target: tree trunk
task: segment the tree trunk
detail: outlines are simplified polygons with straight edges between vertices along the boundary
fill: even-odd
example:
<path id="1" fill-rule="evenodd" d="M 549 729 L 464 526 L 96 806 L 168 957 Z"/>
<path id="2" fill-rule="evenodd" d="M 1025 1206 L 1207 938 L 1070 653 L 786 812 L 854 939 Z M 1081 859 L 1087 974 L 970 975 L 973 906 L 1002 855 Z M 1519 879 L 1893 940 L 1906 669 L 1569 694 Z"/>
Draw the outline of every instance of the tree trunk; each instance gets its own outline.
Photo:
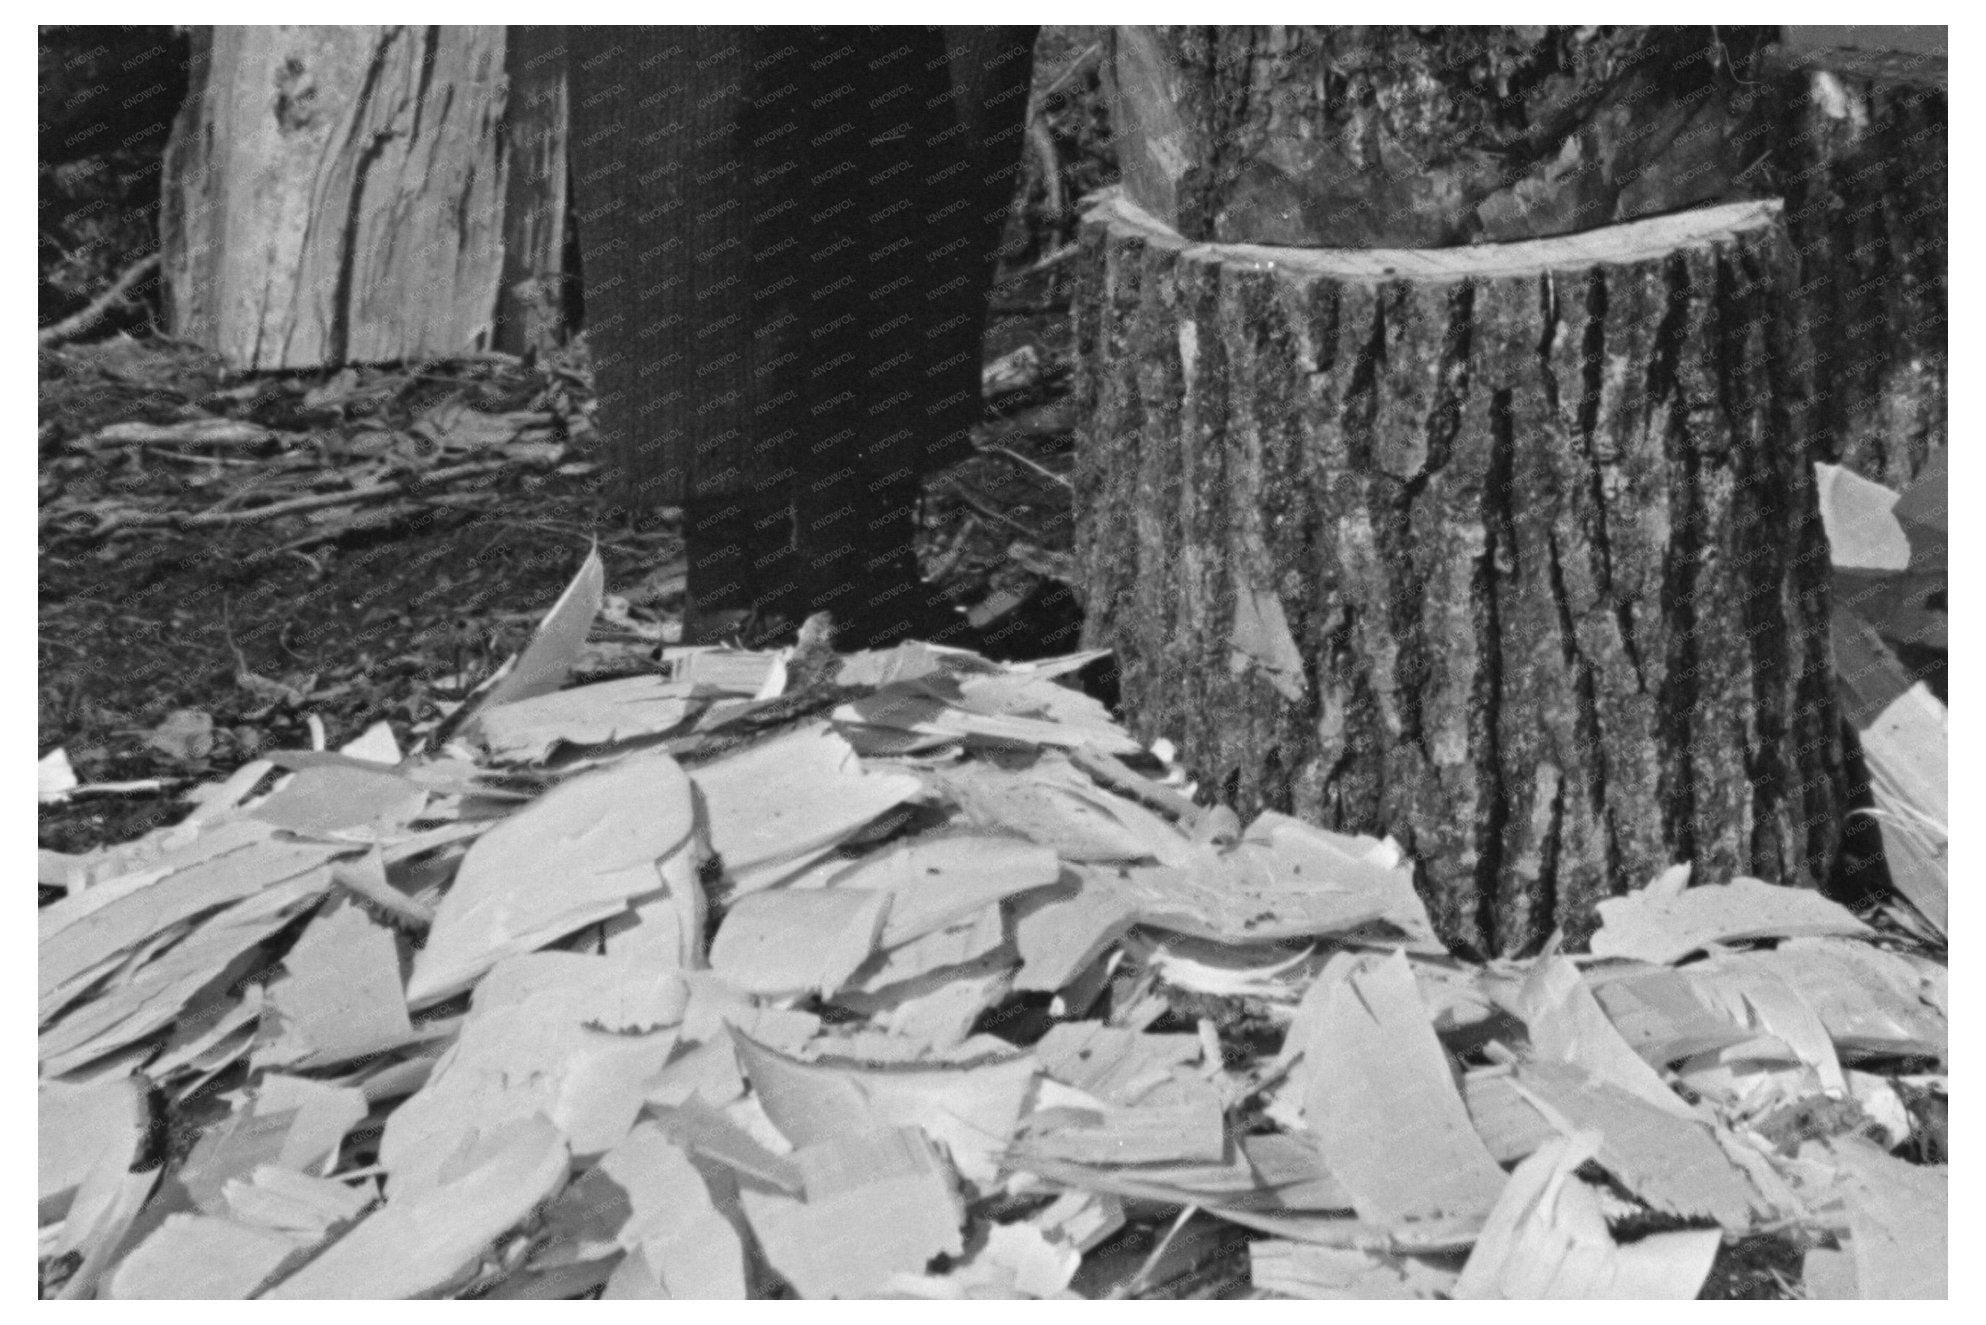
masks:
<path id="1" fill-rule="evenodd" d="M 1087 217 L 1079 298 L 1079 541 L 1088 591 L 1086 642 L 1117 650 L 1124 703 L 1140 736 L 1173 738 L 1197 776 L 1244 811 L 1275 807 L 1342 830 L 1393 833 L 1414 855 L 1444 938 L 1496 954 L 1591 930 L 1592 905 L 1683 859 L 1710 881 L 1742 873 L 1790 883 L 1825 880 L 1835 851 L 1840 752 L 1828 646 L 1828 564 L 1809 462 L 1783 411 L 1773 292 L 1790 258 L 1776 203 L 1729 204 L 1562 238 L 1434 251 L 1327 252 L 1191 243 L 1115 195 Z"/>
<path id="2" fill-rule="evenodd" d="M 970 429 L 981 418 L 980 348 L 993 260 L 1020 158 L 1033 28 L 761 28 L 581 28 L 570 33 L 572 67 L 586 74 L 572 101 L 574 178 L 585 274 L 588 335 L 606 449 L 623 500 L 637 510 L 681 503 L 689 564 L 686 635 L 709 640 L 738 629 L 776 637 L 819 609 L 834 611 L 844 644 L 927 637 L 956 621 L 918 585 L 913 517 L 923 475 L 970 454 Z"/>
<path id="3" fill-rule="evenodd" d="M 1947 446 L 1947 65 L 1944 56 L 1790 46 L 1775 51 L 1765 66 L 1779 105 L 1777 166 L 1795 252 L 1794 299 L 1789 305 L 1806 407 L 1798 421 L 1812 436 L 1816 455 L 1893 487 L 1904 488 Z"/>
<path id="4" fill-rule="evenodd" d="M 562 342 L 568 329 L 568 285 L 565 271 L 568 101 L 565 45 L 560 27 L 521 25 L 506 30 L 505 68 L 508 90 L 504 116 L 505 176 L 503 260 L 496 325 L 496 348 L 519 355 L 532 348 L 547 350 Z"/>
<path id="5" fill-rule="evenodd" d="M 1775 28 L 1689 27 L 1117 27 L 1109 70 L 1125 193 L 1160 222 L 1192 240 L 1334 247 L 1428 247 L 1542 237 L 1761 193 L 1765 141 L 1752 72 L 1756 54 Z"/>
<path id="6" fill-rule="evenodd" d="M 241 369 L 306 368 L 351 361 L 392 361 L 475 352 L 488 346 L 502 260 L 504 173 L 499 131 L 504 102 L 502 27 L 222 26 L 197 35 L 192 83 L 166 156 L 162 230 L 169 308 L 175 334 L 218 352 Z"/>

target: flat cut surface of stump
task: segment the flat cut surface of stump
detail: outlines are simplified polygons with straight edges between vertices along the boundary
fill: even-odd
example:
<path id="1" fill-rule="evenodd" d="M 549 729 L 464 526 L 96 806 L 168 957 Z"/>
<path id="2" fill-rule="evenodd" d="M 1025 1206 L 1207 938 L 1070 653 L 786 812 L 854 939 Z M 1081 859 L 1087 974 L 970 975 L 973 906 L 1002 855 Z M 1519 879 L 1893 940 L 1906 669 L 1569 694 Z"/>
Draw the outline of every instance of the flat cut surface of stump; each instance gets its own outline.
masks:
<path id="1" fill-rule="evenodd" d="M 1839 759 L 1827 640 L 1827 561 L 1809 459 L 1772 403 L 1780 369 L 1770 302 L 1786 246 L 1774 203 L 1732 204 L 1549 241 L 1442 251 L 1300 251 L 1188 243 L 1115 194 L 1090 212 L 1077 327 L 1082 435 L 1076 481 L 1090 643 L 1118 649 L 1125 705 L 1139 737 L 1175 739 L 1194 772 L 1243 808 L 1281 808 L 1338 829 L 1395 834 L 1421 862 L 1424 892 L 1445 939 L 1505 953 L 1591 923 L 1590 905 L 1684 859 L 1710 880 L 1741 872 L 1790 883 L 1825 878 L 1834 850 Z"/>

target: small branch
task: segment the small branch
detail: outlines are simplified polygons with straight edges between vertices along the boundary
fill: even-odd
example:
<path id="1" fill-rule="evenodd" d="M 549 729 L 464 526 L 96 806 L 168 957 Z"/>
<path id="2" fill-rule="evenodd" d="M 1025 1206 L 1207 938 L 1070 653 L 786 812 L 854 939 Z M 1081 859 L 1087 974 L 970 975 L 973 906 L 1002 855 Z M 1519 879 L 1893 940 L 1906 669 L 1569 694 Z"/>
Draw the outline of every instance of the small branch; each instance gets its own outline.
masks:
<path id="1" fill-rule="evenodd" d="M 106 290 L 80 311 L 38 331 L 38 347 L 48 347 L 76 337 L 99 323 L 113 307 L 123 302 L 131 289 L 160 266 L 161 254 L 153 253 L 133 264 Z"/>
<path id="2" fill-rule="evenodd" d="M 987 442 L 980 445 L 980 451 L 998 454 L 1024 467 L 1045 479 L 1055 483 L 1073 493 L 1073 483 L 1069 478 L 1048 468 L 1033 460 L 998 443 Z"/>
<path id="3" fill-rule="evenodd" d="M 944 481 L 942 490 L 947 491 L 964 505 L 985 517 L 1005 526 L 1025 539 L 1038 546 L 1045 546 L 1047 541 L 1041 534 L 1023 522 L 1008 515 L 972 489 L 955 478 Z"/>
<path id="4" fill-rule="evenodd" d="M 1102 56 L 1102 43 L 1092 42 L 1073 58 L 1068 65 L 1035 99 L 1036 106 L 1045 103 L 1063 91 L 1100 61 Z"/>
<path id="5" fill-rule="evenodd" d="M 1054 268 L 1077 256 L 1083 250 L 1079 243 L 1070 243 L 1048 254 L 1017 274 L 1018 277 L 1032 276 Z"/>
<path id="6" fill-rule="evenodd" d="M 1045 193 L 1044 205 L 1059 232 L 1067 220 L 1067 201 L 1060 174 L 1060 164 L 1046 120 L 1041 114 L 1030 116 L 1027 128 L 1028 140 L 1039 162 Z"/>
<path id="7" fill-rule="evenodd" d="M 182 529 L 200 528 L 257 523 L 287 515 L 363 503 L 406 494 L 410 484 L 394 480 L 350 491 L 300 497 L 242 511 L 215 511 L 172 517 L 169 522 Z M 472 462 L 436 469 L 421 477 L 414 486 L 423 488 L 465 477 L 499 471 L 510 467 L 510 461 L 494 460 Z"/>
<path id="8" fill-rule="evenodd" d="M 1075 57 L 1065 69 L 1044 90 L 1030 98 L 1026 130 L 1029 144 L 1038 159 L 1043 179 L 1046 209 L 1053 217 L 1058 230 L 1066 223 L 1068 215 L 1067 197 L 1062 180 L 1060 163 L 1046 117 L 1047 102 L 1071 85 L 1102 57 L 1102 44 L 1093 42 Z"/>

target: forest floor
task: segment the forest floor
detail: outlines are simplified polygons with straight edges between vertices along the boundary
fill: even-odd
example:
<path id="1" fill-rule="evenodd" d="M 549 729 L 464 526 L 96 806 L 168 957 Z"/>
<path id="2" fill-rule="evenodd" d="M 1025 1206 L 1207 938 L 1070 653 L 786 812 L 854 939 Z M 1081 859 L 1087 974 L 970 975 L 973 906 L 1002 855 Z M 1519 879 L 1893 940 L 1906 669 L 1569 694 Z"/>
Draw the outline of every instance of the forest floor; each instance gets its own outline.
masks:
<path id="1" fill-rule="evenodd" d="M 609 524 L 602 472 L 590 457 L 592 400 L 583 333 L 559 356 L 529 363 L 509 357 L 239 378 L 214 358 L 159 333 L 137 306 L 109 338 L 44 349 L 39 356 L 38 747 L 63 748 L 82 783 L 142 784 L 129 795 L 75 799 L 40 810 L 40 846 L 69 852 L 127 839 L 187 812 L 175 794 L 194 781 L 225 774 L 263 750 L 308 742 L 308 713 L 334 745 L 385 719 L 405 743 L 431 729 L 510 655 L 597 540 L 612 592 L 628 600 L 631 631 L 675 643 L 683 587 L 680 512 L 668 507 Z M 1042 160 L 1030 152 L 992 300 L 986 340 L 989 404 L 978 455 L 928 481 L 922 554 L 926 575 L 977 629 L 976 643 L 992 657 L 1023 657 L 1073 649 L 1081 611 L 1065 587 L 1071 533 L 1068 264 L 1051 259 L 1073 238 L 1073 198 L 1114 178 L 1093 67 L 1046 104 L 1060 193 L 1050 197 Z M 144 251 L 131 181 L 143 171 L 123 161 L 43 171 L 44 229 L 64 236 L 43 253 L 44 322 L 54 321 Z M 1085 55 L 1090 29 L 1046 29 L 1037 52 L 1036 89 L 1044 91 Z M 300 498 L 319 499 L 289 515 L 259 509 Z"/>

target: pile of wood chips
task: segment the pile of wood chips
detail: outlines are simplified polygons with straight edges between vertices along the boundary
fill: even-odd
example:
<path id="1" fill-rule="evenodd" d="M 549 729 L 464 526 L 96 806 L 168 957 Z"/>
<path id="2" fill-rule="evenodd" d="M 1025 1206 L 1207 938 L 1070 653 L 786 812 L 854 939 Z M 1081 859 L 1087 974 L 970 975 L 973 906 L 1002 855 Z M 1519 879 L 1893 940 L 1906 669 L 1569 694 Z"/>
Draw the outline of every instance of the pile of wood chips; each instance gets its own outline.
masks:
<path id="1" fill-rule="evenodd" d="M 1442 949 L 1397 846 L 1267 813 L 1244 826 L 1062 678 L 1096 655 L 1005 665 L 916 642 L 801 670 L 791 651 L 670 650 L 668 670 L 562 689 L 584 665 L 606 586 L 596 557 L 438 752 L 405 758 L 383 725 L 343 750 L 278 753 L 203 789 L 187 822 L 85 857 L 42 853 L 41 880 L 67 892 L 39 913 L 40 1247 L 43 1294 L 70 1297 L 975 1297 L 1174 1296 L 1695 1298 L 1725 1248 L 1775 1238 L 1806 1297 L 1944 1297 L 1948 1174 L 1926 1119 L 1945 1094 L 1948 974 L 1941 960 L 1816 895 L 1743 878 L 1692 880 L 1686 865 L 1604 905 L 1592 952 L 1472 965 Z"/>

